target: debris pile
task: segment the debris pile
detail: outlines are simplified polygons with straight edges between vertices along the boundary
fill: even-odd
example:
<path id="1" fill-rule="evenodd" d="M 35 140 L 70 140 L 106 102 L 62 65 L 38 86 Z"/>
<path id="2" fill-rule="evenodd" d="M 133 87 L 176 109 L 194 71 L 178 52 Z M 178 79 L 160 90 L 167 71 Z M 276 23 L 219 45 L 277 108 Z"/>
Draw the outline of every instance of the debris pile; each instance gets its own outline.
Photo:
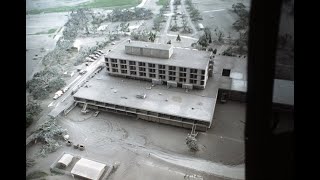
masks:
<path id="1" fill-rule="evenodd" d="M 64 135 L 68 134 L 67 133 L 66 129 L 62 129 L 61 126 L 57 125 L 54 119 L 50 119 L 48 120 L 37 128 L 34 132 L 32 137 L 32 141 L 36 142 L 35 143 L 39 142 L 43 144 L 43 145 L 40 150 L 39 155 L 43 157 L 44 157 L 49 153 L 56 151 L 62 145 L 58 142 L 62 140 L 63 140 Z"/>

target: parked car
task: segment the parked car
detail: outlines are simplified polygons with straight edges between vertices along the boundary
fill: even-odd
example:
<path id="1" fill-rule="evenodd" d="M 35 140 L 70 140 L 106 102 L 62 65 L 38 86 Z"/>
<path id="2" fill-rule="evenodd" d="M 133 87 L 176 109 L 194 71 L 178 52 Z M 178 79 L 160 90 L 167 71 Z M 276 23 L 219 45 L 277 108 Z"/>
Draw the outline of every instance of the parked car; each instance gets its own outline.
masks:
<path id="1" fill-rule="evenodd" d="M 64 91 L 60 90 L 56 92 L 53 98 L 55 100 L 59 98 L 63 93 L 63 92 Z"/>
<path id="2" fill-rule="evenodd" d="M 82 75 L 86 73 L 88 71 L 86 70 L 81 70 L 79 74 Z"/>

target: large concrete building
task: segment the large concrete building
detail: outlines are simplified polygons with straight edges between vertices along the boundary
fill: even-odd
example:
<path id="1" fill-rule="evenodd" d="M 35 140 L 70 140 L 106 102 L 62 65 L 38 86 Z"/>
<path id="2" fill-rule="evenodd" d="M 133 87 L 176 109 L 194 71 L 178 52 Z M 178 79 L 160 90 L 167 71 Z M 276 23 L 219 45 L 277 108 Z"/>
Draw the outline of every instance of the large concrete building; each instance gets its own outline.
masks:
<path id="1" fill-rule="evenodd" d="M 167 86 L 187 88 L 190 89 L 197 88 L 204 89 L 209 75 L 209 72 L 212 68 L 212 63 L 210 63 L 210 54 L 206 52 L 187 49 L 181 49 L 175 48 L 173 53 L 173 48 L 171 45 L 163 44 L 158 44 L 143 42 L 132 42 L 126 44 L 124 49 L 117 49 L 110 52 L 105 56 L 106 69 L 109 74 L 139 79 L 143 79 L 151 81 L 155 84 L 166 84 Z"/>
<path id="2" fill-rule="evenodd" d="M 85 113 L 86 108 L 124 114 L 149 121 L 157 122 L 187 128 L 191 128 L 195 125 L 197 130 L 205 131 L 213 125 L 214 113 L 215 107 L 220 91 L 228 92 L 231 97 L 241 100 L 246 91 L 246 59 L 242 58 L 219 56 L 211 57 L 210 52 L 179 48 L 175 48 L 169 45 L 141 42 L 130 42 L 109 52 L 105 57 L 106 68 L 89 81 L 85 88 L 80 88 L 78 92 L 74 94 L 74 99 L 76 103 L 82 107 Z M 141 78 L 143 81 L 136 80 Z"/>

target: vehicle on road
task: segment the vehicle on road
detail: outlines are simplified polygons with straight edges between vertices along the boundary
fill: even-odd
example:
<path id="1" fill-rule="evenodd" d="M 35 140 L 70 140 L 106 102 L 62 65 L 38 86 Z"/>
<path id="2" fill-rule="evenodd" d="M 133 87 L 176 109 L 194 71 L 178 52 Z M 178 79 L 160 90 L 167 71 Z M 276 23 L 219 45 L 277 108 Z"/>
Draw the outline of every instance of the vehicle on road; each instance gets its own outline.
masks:
<path id="1" fill-rule="evenodd" d="M 88 70 L 82 70 L 78 73 L 81 75 L 85 74 L 87 71 Z"/>
<path id="2" fill-rule="evenodd" d="M 113 43 L 112 41 L 111 45 L 115 45 L 114 41 Z"/>
<path id="3" fill-rule="evenodd" d="M 59 98 L 63 93 L 63 92 L 64 91 L 60 90 L 56 92 L 53 98 L 55 100 Z"/>
<path id="4" fill-rule="evenodd" d="M 62 90 L 63 92 L 64 94 L 69 88 L 70 87 L 66 87 Z"/>

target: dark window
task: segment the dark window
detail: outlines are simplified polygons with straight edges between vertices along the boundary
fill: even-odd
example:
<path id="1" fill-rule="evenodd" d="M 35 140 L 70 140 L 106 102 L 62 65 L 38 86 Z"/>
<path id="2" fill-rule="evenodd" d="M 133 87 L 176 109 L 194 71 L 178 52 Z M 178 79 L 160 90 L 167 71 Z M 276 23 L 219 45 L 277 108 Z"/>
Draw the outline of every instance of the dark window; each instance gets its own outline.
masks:
<path id="1" fill-rule="evenodd" d="M 190 73 L 197 73 L 197 69 L 190 69 Z"/>
<path id="2" fill-rule="evenodd" d="M 202 81 L 201 80 L 200 85 L 204 85 L 204 81 Z"/>
<path id="3" fill-rule="evenodd" d="M 121 65 L 122 64 L 126 64 L 126 60 L 120 60 Z"/>
<path id="4" fill-rule="evenodd" d="M 197 77 L 197 75 L 191 74 L 190 73 L 190 78 L 192 78 L 196 79 Z"/>
<path id="5" fill-rule="evenodd" d="M 112 64 L 113 63 L 116 63 L 117 61 L 117 59 L 111 59 Z"/>
<path id="6" fill-rule="evenodd" d="M 180 73 L 179 76 L 182 77 L 186 77 L 186 73 Z"/>
<path id="7" fill-rule="evenodd" d="M 150 67 L 155 68 L 155 64 L 148 63 L 148 67 Z"/>
<path id="8" fill-rule="evenodd" d="M 165 74 L 165 71 L 163 70 L 159 70 L 159 74 Z"/>
<path id="9" fill-rule="evenodd" d="M 165 65 L 158 65 L 159 67 L 159 69 L 165 69 Z"/>
<path id="10" fill-rule="evenodd" d="M 222 76 L 230 76 L 230 74 L 231 70 L 229 69 L 223 69 L 222 74 Z"/>
<path id="11" fill-rule="evenodd" d="M 139 67 L 139 71 L 144 71 L 145 73 L 146 69 L 146 68 Z"/>
<path id="12" fill-rule="evenodd" d="M 204 80 L 205 78 L 205 76 L 201 76 L 201 80 Z"/>
<path id="13" fill-rule="evenodd" d="M 169 71 L 169 75 L 176 75 L 176 72 Z"/>
<path id="14" fill-rule="evenodd" d="M 130 75 L 136 75 L 136 71 L 130 71 Z"/>
<path id="15" fill-rule="evenodd" d="M 143 62 L 139 62 L 139 66 L 145 66 L 145 63 Z"/>
<path id="16" fill-rule="evenodd" d="M 154 73 L 155 71 L 155 69 L 149 69 L 149 72 Z"/>
<path id="17" fill-rule="evenodd" d="M 126 74 L 127 74 L 127 70 L 121 70 L 121 73 Z"/>
<path id="18" fill-rule="evenodd" d="M 176 70 L 176 67 L 174 66 L 169 66 L 169 70 Z"/>
<path id="19" fill-rule="evenodd" d="M 184 78 L 179 78 L 179 81 L 184 83 L 185 81 L 186 83 L 186 79 Z"/>
<path id="20" fill-rule="evenodd" d="M 183 68 L 181 67 L 179 68 L 181 72 L 186 72 L 186 68 Z"/>
<path id="21" fill-rule="evenodd" d="M 130 66 L 130 70 L 136 70 L 136 67 L 134 66 Z"/>
<path id="22" fill-rule="evenodd" d="M 109 67 L 109 63 L 106 63 L 106 66 Z"/>
<path id="23" fill-rule="evenodd" d="M 109 67 L 108 69 L 107 67 L 107 71 L 110 71 Z"/>
<path id="24" fill-rule="evenodd" d="M 159 79 L 165 79 L 165 76 L 163 75 L 159 75 Z"/>
<path id="25" fill-rule="evenodd" d="M 118 67 L 118 64 L 112 64 L 112 67 Z"/>
<path id="26" fill-rule="evenodd" d="M 105 62 L 108 62 L 109 59 L 107 58 L 105 58 Z"/>
<path id="27" fill-rule="evenodd" d="M 169 76 L 169 80 L 175 81 L 177 79 L 175 77 Z"/>
<path id="28" fill-rule="evenodd" d="M 118 72 L 118 69 L 112 69 L 112 72 Z"/>
<path id="29" fill-rule="evenodd" d="M 136 62 L 132 61 L 129 61 L 129 65 L 136 65 Z"/>
<path id="30" fill-rule="evenodd" d="M 139 71 L 139 75 L 142 76 L 146 76 L 146 73 L 140 72 Z"/>
<path id="31" fill-rule="evenodd" d="M 202 70 L 202 75 L 206 74 L 205 73 L 205 70 Z"/>
<path id="32" fill-rule="evenodd" d="M 126 69 L 128 67 L 125 65 L 121 65 L 122 70 L 123 69 Z"/>
<path id="33" fill-rule="evenodd" d="M 149 74 L 150 79 L 151 78 L 155 78 L 157 76 L 154 74 Z"/>

